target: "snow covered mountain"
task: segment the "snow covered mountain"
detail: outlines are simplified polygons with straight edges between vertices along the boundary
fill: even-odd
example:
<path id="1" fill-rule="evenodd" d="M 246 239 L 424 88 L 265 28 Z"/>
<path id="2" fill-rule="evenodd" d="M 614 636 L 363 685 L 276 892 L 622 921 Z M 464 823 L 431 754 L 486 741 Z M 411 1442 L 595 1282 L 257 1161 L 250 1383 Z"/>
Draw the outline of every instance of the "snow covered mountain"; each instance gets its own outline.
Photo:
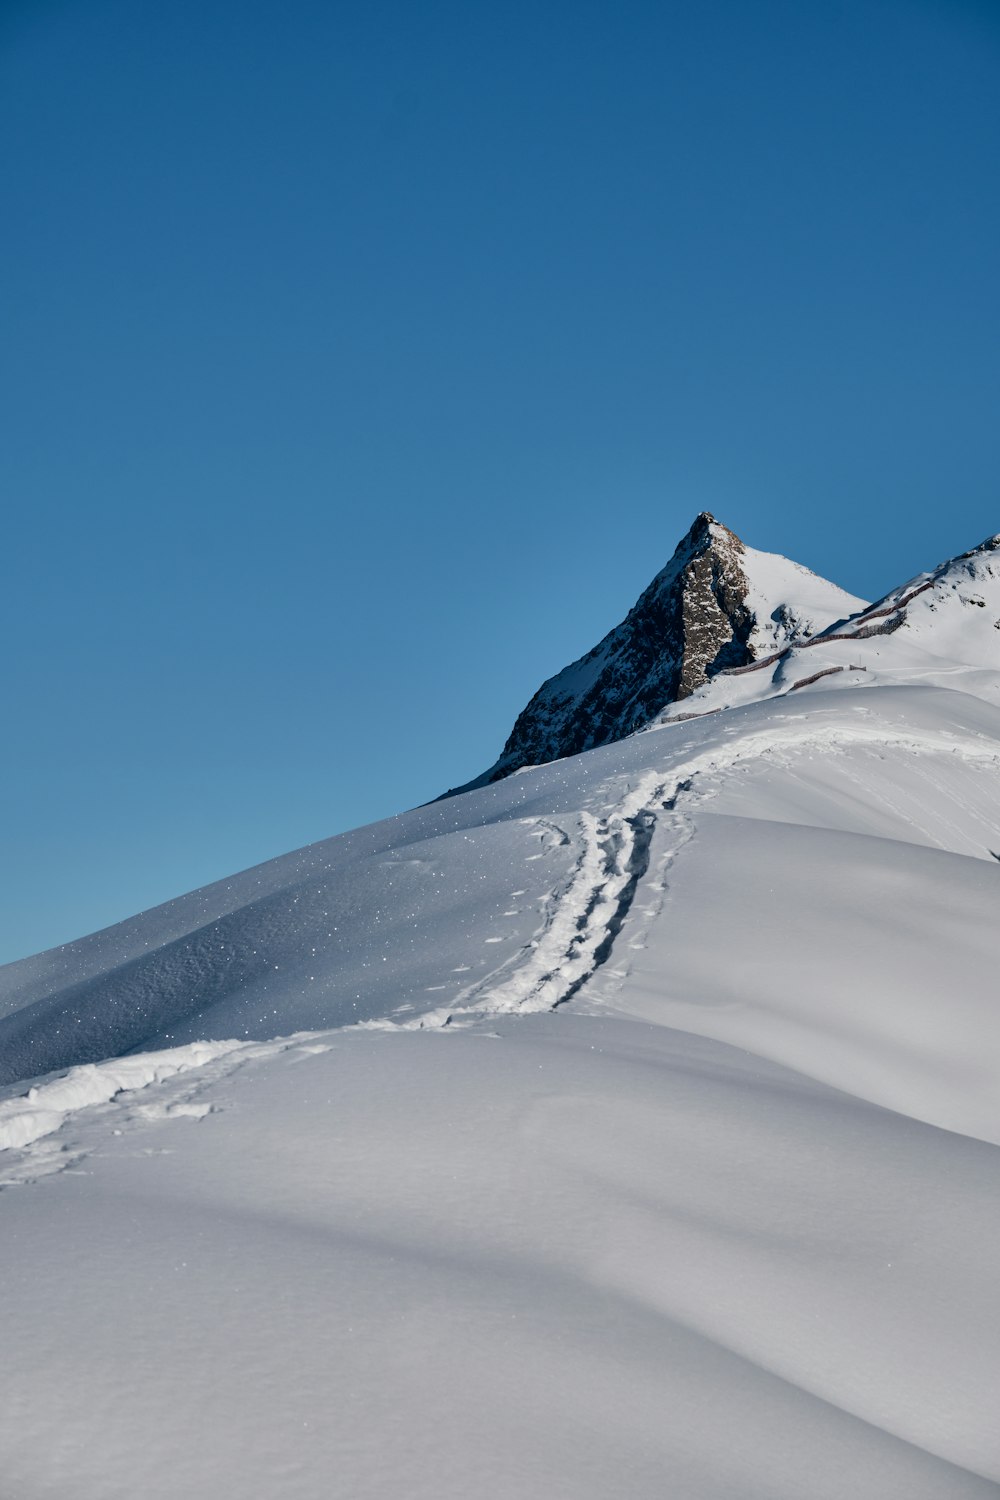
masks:
<path id="1" fill-rule="evenodd" d="M 565 757 L 291 854 L 0 972 L 0 1229 L 7 1292 L 0 1383 L 0 1492 L 18 1497 L 350 1500 L 608 1500 L 750 1500 L 987 1500 L 1000 1486 L 1000 1317 L 993 1255 L 1000 1228 L 1000 1026 L 995 955 L 1000 873 L 1000 537 L 865 605 L 702 518 L 636 608 L 666 630 L 646 649 L 634 612 L 531 718 L 522 750 Z M 606 737 L 580 755 L 560 735 Z"/>
<path id="2" fill-rule="evenodd" d="M 646 725 L 669 704 L 683 700 L 722 670 L 736 669 L 810 637 L 864 607 L 864 602 L 783 557 L 753 550 L 706 512 L 699 515 L 664 569 L 653 580 L 624 619 L 589 652 L 545 682 L 519 716 L 496 764 L 469 787 L 498 780 L 525 766 L 544 763 L 624 737 Z"/>

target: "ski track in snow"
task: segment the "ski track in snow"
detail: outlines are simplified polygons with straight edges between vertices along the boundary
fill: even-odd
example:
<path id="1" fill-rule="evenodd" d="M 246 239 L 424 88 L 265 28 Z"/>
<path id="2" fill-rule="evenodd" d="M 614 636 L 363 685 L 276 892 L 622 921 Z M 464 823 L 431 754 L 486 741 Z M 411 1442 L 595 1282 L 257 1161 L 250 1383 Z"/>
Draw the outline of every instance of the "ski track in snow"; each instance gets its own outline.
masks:
<path id="1" fill-rule="evenodd" d="M 695 786 L 696 778 L 725 771 L 787 751 L 810 750 L 829 752 L 852 747 L 901 750 L 916 755 L 958 754 L 966 760 L 1000 765 L 1000 751 L 993 740 L 956 739 L 953 735 L 926 733 L 901 734 L 860 725 L 847 729 L 835 726 L 760 732 L 691 757 L 668 772 L 651 770 L 628 789 L 619 807 L 599 819 L 589 812 L 580 813 L 583 848 L 568 886 L 559 898 L 544 930 L 520 961 L 512 960 L 510 977 L 497 985 L 495 972 L 462 994 L 455 1003 L 402 1024 L 407 1028 L 439 1027 L 492 1014 L 556 1009 L 573 998 L 598 967 L 607 961 L 646 867 L 653 831 L 664 812 L 670 814 L 676 831 L 662 862 L 665 872 L 694 831 L 692 809 L 716 794 Z M 371 1029 L 398 1025 L 387 1021 L 361 1023 Z"/>
<path id="2" fill-rule="evenodd" d="M 305 1054 L 325 1049 L 340 1030 L 460 1029 L 496 1015 L 553 1010 L 570 1001 L 610 955 L 648 863 L 653 830 L 666 812 L 672 820 L 674 834 L 660 863 L 663 876 L 694 832 L 693 808 L 716 797 L 718 790 L 696 785 L 696 780 L 791 751 L 829 752 L 854 747 L 901 750 L 916 755 L 959 755 L 968 761 L 1000 765 L 1000 751 L 993 740 L 929 733 L 898 733 L 859 724 L 846 730 L 841 726 L 769 729 L 692 756 L 669 770 L 652 770 L 628 787 L 618 806 L 599 817 L 587 810 L 577 814 L 581 850 L 567 884 L 553 892 L 540 929 L 530 946 L 460 994 L 454 1003 L 406 1021 L 370 1020 L 328 1032 L 303 1032 L 270 1041 L 208 1041 L 72 1067 L 67 1072 L 6 1090 L 0 1098 L 0 1190 L 74 1167 L 94 1148 L 73 1131 L 81 1117 L 104 1120 L 119 1135 L 130 1125 L 169 1117 L 202 1118 L 215 1107 L 198 1102 L 197 1093 L 243 1064 L 287 1051 Z M 565 829 L 548 819 L 536 819 L 546 834 L 561 844 L 571 842 Z M 654 885 L 659 900 L 642 914 L 652 919 L 662 907 L 668 885 L 663 878 Z M 627 954 L 615 969 L 615 978 L 627 976 Z"/>

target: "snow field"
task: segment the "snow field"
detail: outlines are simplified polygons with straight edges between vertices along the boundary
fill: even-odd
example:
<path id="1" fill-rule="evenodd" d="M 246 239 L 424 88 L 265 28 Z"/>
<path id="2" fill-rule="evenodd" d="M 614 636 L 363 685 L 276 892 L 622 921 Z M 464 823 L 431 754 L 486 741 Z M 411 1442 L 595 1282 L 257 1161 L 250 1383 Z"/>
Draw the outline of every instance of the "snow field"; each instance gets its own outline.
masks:
<path id="1" fill-rule="evenodd" d="M 0 1494 L 15 1497 L 344 1500 L 605 1500 L 609 1495 L 676 1500 L 985 1500 L 1000 1484 L 1000 1304 L 995 1291 L 1000 1122 L 994 939 L 1000 876 L 1000 711 L 985 700 L 939 687 L 818 685 L 781 699 L 662 728 L 293 855 L 7 972 L 0 1041 L 11 1081 L 0 1100 L 0 1232 L 7 1292 L 0 1398 Z M 81 1063 L 79 1050 L 170 1041 L 181 1045 Z"/>
<path id="2" fill-rule="evenodd" d="M 329 1033 L 323 1053 L 290 1048 L 217 1077 L 197 1097 L 212 1109 L 201 1121 L 134 1118 L 118 1137 L 91 1111 L 90 1151 L 71 1173 L 1 1196 L 8 1264 L 0 1448 L 10 1493 L 97 1500 L 335 1495 L 456 1500 L 471 1493 L 531 1500 L 638 1497 L 904 1500 L 986 1499 L 1000 1476 L 995 1424 L 995 1150 L 854 1099 L 721 1043 L 628 1020 L 580 1016 L 567 1011 L 498 1019 L 491 1030 Z"/>

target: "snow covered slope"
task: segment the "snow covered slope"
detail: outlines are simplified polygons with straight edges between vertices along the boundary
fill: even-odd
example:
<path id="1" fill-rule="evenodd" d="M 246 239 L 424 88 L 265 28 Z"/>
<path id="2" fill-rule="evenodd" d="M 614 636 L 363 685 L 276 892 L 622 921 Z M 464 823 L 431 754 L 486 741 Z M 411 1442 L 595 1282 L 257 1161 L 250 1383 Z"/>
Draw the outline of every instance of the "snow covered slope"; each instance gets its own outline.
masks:
<path id="1" fill-rule="evenodd" d="M 602 1500 L 619 1493 L 642 1500 L 915 1500 L 996 1496 L 1000 1482 L 1000 1310 L 994 1265 L 1000 1222 L 1000 1023 L 995 954 L 1000 891 L 1000 641 L 996 543 L 986 544 L 804 645 L 749 673 L 715 678 L 684 701 L 684 717 L 295 853 L 0 973 L 0 1232 L 7 1292 L 0 1383 L 0 1493 L 19 1497 L 352 1500 Z"/>
<path id="2" fill-rule="evenodd" d="M 627 616 L 590 652 L 545 682 L 519 716 L 497 763 L 468 787 L 500 779 L 525 766 L 543 763 L 621 738 L 645 726 L 669 704 L 681 701 L 724 669 L 737 668 L 799 642 L 864 607 L 863 602 L 782 556 L 755 551 L 706 512 L 699 515 L 664 569 L 652 581 Z"/>

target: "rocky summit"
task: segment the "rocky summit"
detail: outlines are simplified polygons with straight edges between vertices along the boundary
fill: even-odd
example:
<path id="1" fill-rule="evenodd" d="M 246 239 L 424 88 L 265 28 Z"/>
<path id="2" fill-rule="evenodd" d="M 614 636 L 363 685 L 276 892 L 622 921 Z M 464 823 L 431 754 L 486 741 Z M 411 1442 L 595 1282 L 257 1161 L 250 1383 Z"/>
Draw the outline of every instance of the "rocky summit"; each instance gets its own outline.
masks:
<path id="1" fill-rule="evenodd" d="M 773 651 L 798 644 L 862 608 L 864 603 L 784 557 L 755 551 L 709 513 L 700 513 L 665 567 L 647 587 L 623 621 L 585 655 L 545 682 L 520 714 L 496 764 L 472 785 L 499 780 L 525 766 L 545 763 L 622 738 L 648 724 L 668 706 L 686 698 L 720 672 L 744 666 Z"/>

